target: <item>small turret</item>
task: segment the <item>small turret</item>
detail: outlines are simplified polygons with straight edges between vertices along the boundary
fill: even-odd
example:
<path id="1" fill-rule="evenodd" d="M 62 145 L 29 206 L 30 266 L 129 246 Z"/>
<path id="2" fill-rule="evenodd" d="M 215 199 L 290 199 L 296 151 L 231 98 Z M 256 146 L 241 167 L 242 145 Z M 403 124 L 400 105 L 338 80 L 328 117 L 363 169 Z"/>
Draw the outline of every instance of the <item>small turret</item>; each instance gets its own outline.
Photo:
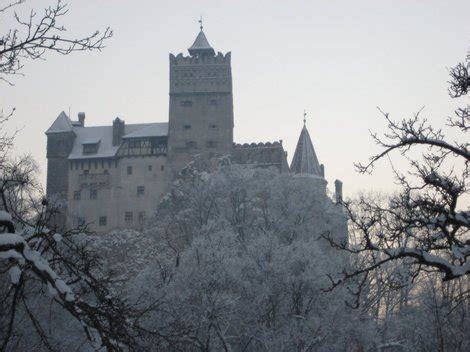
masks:
<path id="1" fill-rule="evenodd" d="M 113 136 L 112 145 L 115 146 L 119 146 L 121 143 L 121 141 L 125 131 L 125 121 L 120 119 L 118 116 L 113 122 Z"/>

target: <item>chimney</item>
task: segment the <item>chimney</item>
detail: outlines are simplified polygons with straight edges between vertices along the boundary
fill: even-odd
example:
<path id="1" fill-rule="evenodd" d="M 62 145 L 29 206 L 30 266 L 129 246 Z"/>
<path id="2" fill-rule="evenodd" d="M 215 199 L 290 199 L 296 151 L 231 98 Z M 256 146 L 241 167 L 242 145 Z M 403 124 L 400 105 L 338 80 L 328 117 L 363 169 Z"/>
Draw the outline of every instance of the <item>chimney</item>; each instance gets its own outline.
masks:
<path id="1" fill-rule="evenodd" d="M 324 164 L 321 164 L 320 167 L 321 176 L 324 178 L 325 178 L 325 169 Z"/>
<path id="2" fill-rule="evenodd" d="M 339 180 L 335 180 L 335 185 L 336 203 L 338 203 L 338 204 L 342 203 L 343 199 L 342 190 L 342 185 L 343 185 L 341 181 Z"/>
<path id="3" fill-rule="evenodd" d="M 113 138 L 112 142 L 113 146 L 117 146 L 121 144 L 122 137 L 124 134 L 125 125 L 125 121 L 120 119 L 117 117 L 113 122 Z"/>
<path id="4" fill-rule="evenodd" d="M 78 115 L 78 120 L 82 128 L 83 127 L 85 126 L 85 112 L 79 112 Z"/>

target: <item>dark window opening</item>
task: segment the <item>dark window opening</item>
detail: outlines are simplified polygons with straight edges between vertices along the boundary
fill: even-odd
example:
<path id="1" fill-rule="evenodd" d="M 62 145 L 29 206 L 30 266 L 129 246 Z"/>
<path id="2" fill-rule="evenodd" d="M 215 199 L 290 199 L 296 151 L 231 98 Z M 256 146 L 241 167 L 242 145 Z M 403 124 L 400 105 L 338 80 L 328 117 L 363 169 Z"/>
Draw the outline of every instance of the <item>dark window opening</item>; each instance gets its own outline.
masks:
<path id="1" fill-rule="evenodd" d="M 163 165 L 161 165 L 160 170 L 163 171 L 164 171 L 165 166 Z"/>
<path id="2" fill-rule="evenodd" d="M 132 166 L 127 166 L 127 175 L 132 175 L 133 169 L 132 171 Z"/>
<path id="3" fill-rule="evenodd" d="M 207 147 L 210 148 L 215 148 L 217 144 L 215 141 L 207 141 Z"/>
<path id="4" fill-rule="evenodd" d="M 197 143 L 194 141 L 187 141 L 186 143 L 186 147 L 189 148 L 195 148 L 197 147 Z"/>
<path id="5" fill-rule="evenodd" d="M 217 100 L 215 99 L 211 99 L 209 103 L 211 106 L 216 106 L 217 104 Z"/>
<path id="6" fill-rule="evenodd" d="M 107 217 L 105 216 L 100 216 L 99 219 L 99 225 L 102 226 L 106 226 L 107 224 Z"/>
<path id="7" fill-rule="evenodd" d="M 89 170 L 85 170 L 84 169 L 83 174 L 88 175 L 89 174 Z"/>
<path id="8" fill-rule="evenodd" d="M 125 221 L 128 222 L 128 223 L 133 221 L 133 213 L 131 212 L 125 212 Z"/>
<path id="9" fill-rule="evenodd" d="M 184 107 L 191 107 L 193 104 L 193 102 L 189 100 L 183 100 L 185 101 L 181 101 L 180 105 Z"/>
<path id="10" fill-rule="evenodd" d="M 74 191 L 74 195 L 73 196 L 74 200 L 80 200 L 81 198 L 81 192 L 79 191 Z"/>
<path id="11" fill-rule="evenodd" d="M 152 165 L 148 165 L 148 171 L 152 171 Z"/>
<path id="12" fill-rule="evenodd" d="M 209 125 L 210 129 L 217 129 L 217 125 L 215 124 L 211 124 Z"/>
<path id="13" fill-rule="evenodd" d="M 143 223 L 145 220 L 146 215 L 144 211 L 140 212 L 138 214 L 138 219 L 140 223 Z"/>
<path id="14" fill-rule="evenodd" d="M 191 129 L 191 125 L 184 125 L 184 129 L 187 130 Z"/>
<path id="15" fill-rule="evenodd" d="M 98 190 L 96 189 L 91 189 L 90 192 L 90 199 L 95 200 L 98 198 Z"/>
<path id="16" fill-rule="evenodd" d="M 137 189 L 137 196 L 141 196 L 144 195 L 145 191 L 145 190 L 144 186 L 138 186 Z"/>

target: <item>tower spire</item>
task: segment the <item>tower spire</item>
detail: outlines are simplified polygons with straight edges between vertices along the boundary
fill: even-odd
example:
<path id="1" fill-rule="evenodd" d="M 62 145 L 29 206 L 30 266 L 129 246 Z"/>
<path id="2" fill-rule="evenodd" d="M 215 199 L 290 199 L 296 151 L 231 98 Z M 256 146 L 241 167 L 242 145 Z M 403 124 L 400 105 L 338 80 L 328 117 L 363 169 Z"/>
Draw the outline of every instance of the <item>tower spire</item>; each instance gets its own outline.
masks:
<path id="1" fill-rule="evenodd" d="M 212 56 L 216 55 L 214 50 L 209 43 L 203 31 L 203 20 L 201 15 L 198 21 L 200 25 L 200 31 L 197 36 L 193 44 L 188 50 L 191 56 L 201 57 L 204 56 Z"/>

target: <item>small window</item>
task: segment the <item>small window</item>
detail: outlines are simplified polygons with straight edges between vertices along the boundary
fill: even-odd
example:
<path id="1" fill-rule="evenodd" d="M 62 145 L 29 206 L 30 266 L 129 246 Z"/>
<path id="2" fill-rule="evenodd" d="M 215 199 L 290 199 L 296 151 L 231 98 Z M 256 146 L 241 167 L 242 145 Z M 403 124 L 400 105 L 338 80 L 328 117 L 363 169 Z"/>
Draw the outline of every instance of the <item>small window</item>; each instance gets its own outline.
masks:
<path id="1" fill-rule="evenodd" d="M 146 215 L 144 211 L 142 211 L 138 213 L 138 217 L 139 223 L 143 223 L 145 220 Z"/>
<path id="2" fill-rule="evenodd" d="M 209 103 L 211 106 L 216 106 L 217 104 L 217 100 L 215 99 L 211 99 Z"/>
<path id="3" fill-rule="evenodd" d="M 217 144 L 215 141 L 207 141 L 207 147 L 210 148 L 215 148 Z"/>
<path id="4" fill-rule="evenodd" d="M 127 166 L 127 175 L 132 175 L 133 172 L 132 167 L 133 166 Z"/>
<path id="5" fill-rule="evenodd" d="M 103 172 L 105 173 L 103 174 L 107 174 L 105 175 L 109 174 L 109 172 L 106 168 Z"/>
<path id="6" fill-rule="evenodd" d="M 210 124 L 209 127 L 211 129 L 217 129 L 217 125 L 215 124 Z"/>
<path id="7" fill-rule="evenodd" d="M 97 189 L 91 189 L 90 192 L 90 199 L 94 200 L 98 198 L 98 193 Z"/>
<path id="8" fill-rule="evenodd" d="M 148 171 L 152 171 L 152 165 L 148 165 Z"/>
<path id="9" fill-rule="evenodd" d="M 185 101 L 181 101 L 180 105 L 184 107 L 191 107 L 193 104 L 193 102 L 189 100 L 183 100 Z"/>
<path id="10" fill-rule="evenodd" d="M 83 144 L 83 154 L 92 154 L 97 153 L 98 149 L 98 143 L 94 144 Z"/>
<path id="11" fill-rule="evenodd" d="M 164 165 L 161 165 L 160 170 L 163 171 L 164 171 L 165 167 Z"/>
<path id="12" fill-rule="evenodd" d="M 184 129 L 186 130 L 190 130 L 191 129 L 191 125 L 184 125 Z"/>
<path id="13" fill-rule="evenodd" d="M 145 190 L 144 186 L 138 186 L 137 189 L 137 196 L 143 196 L 145 191 Z"/>
<path id="14" fill-rule="evenodd" d="M 137 139 L 138 140 L 130 140 L 128 143 L 129 148 L 140 148 L 141 146 L 141 140 Z"/>
<path id="15" fill-rule="evenodd" d="M 133 221 L 133 213 L 131 212 L 125 212 L 125 220 L 128 224 L 129 223 Z"/>
<path id="16" fill-rule="evenodd" d="M 187 141 L 186 143 L 186 147 L 189 148 L 195 148 L 197 147 L 197 143 L 194 141 Z"/>
<path id="17" fill-rule="evenodd" d="M 85 226 L 86 222 L 85 224 L 85 219 L 81 217 L 78 217 L 77 220 L 77 225 L 78 227 Z"/>
<path id="18" fill-rule="evenodd" d="M 76 200 L 80 200 L 81 198 L 81 192 L 79 191 L 74 191 L 73 199 Z"/>
<path id="19" fill-rule="evenodd" d="M 107 224 L 107 217 L 105 216 L 100 216 L 99 219 L 99 225 L 102 226 L 106 226 Z"/>
<path id="20" fill-rule="evenodd" d="M 89 174 L 89 170 L 85 170 L 84 169 L 83 174 L 88 175 Z"/>

